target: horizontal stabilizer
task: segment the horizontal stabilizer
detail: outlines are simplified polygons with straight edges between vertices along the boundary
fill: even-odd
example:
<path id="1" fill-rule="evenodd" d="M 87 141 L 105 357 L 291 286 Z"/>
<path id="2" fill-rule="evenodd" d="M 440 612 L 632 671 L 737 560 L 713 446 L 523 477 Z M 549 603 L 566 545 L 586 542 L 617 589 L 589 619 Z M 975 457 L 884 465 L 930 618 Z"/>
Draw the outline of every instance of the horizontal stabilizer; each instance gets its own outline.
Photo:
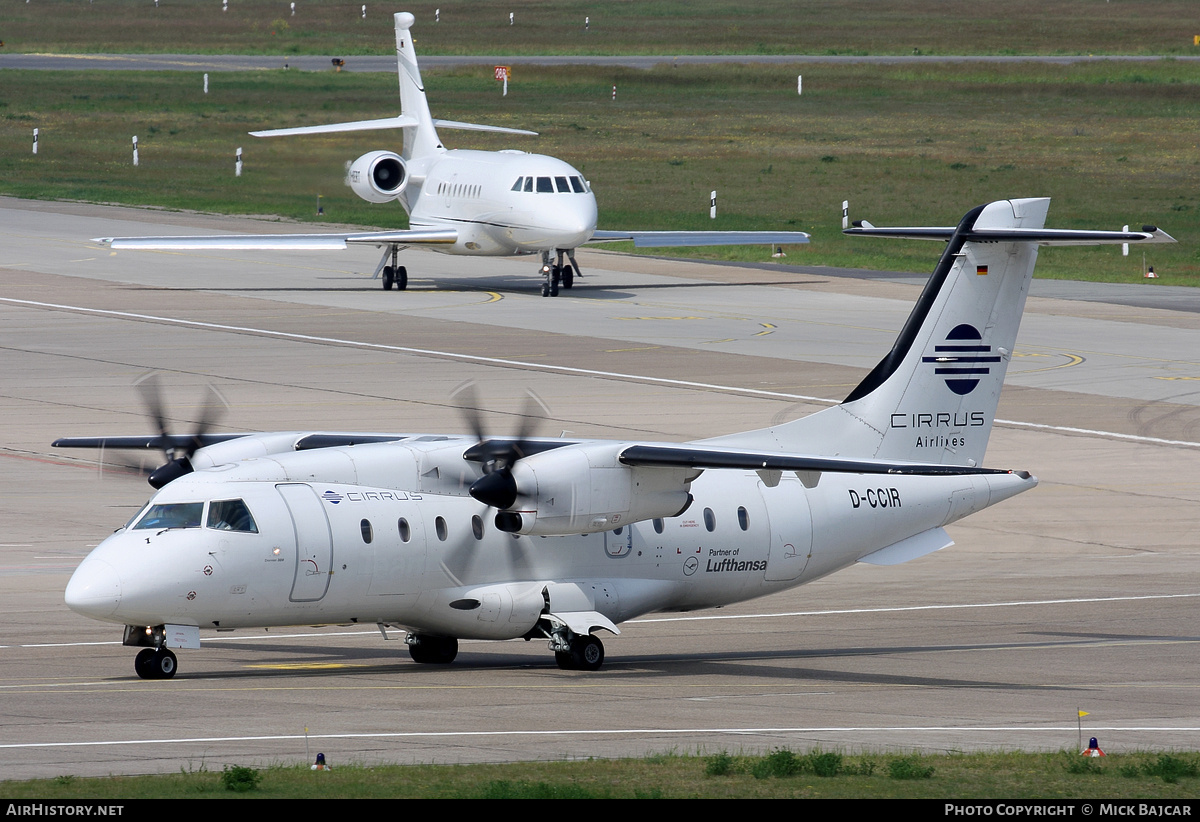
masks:
<path id="1" fill-rule="evenodd" d="M 495 126 L 476 124 L 454 121 L 436 119 L 432 121 L 436 127 L 457 130 L 477 131 L 503 133 L 528 136 L 537 136 L 538 132 L 528 130 Z"/>
<path id="2" fill-rule="evenodd" d="M 94 238 L 93 242 L 109 245 L 112 249 L 147 250 L 344 250 L 348 244 L 382 245 L 387 244 L 409 245 L 454 244 L 459 236 L 453 228 L 432 230 L 402 230 L 345 234 L 208 235 L 149 237 Z"/>
<path id="3" fill-rule="evenodd" d="M 807 233 L 794 231 L 605 231 L 595 231 L 590 242 L 634 241 L 635 247 L 676 247 L 767 244 L 779 245 L 809 243 L 810 237 Z"/>
<path id="4" fill-rule="evenodd" d="M 417 118 L 410 116 L 400 115 L 395 117 L 311 126 L 264 130 L 249 132 L 251 136 L 262 137 L 272 137 L 349 132 L 410 127 L 418 126 Z"/>
<path id="5" fill-rule="evenodd" d="M 622 450 L 619 461 L 626 465 L 652 467 L 689 467 L 703 469 L 734 469 L 876 474 L 944 475 L 966 475 L 1024 473 L 998 469 L 989 469 L 959 465 L 930 464 L 889 461 L 846 459 L 763 451 L 717 448 L 682 444 L 678 445 L 634 445 Z"/>
<path id="6" fill-rule="evenodd" d="M 253 137 L 273 137 L 352 132 L 413 127 L 419 125 L 416 117 L 401 115 L 396 117 L 312 126 L 255 131 L 249 132 Z M 537 132 L 519 129 L 443 120 L 433 120 L 434 126 L 450 129 L 495 132 L 531 136 L 536 136 Z"/>
<path id="7" fill-rule="evenodd" d="M 1173 237 L 1154 226 L 1144 226 L 1141 231 L 1114 231 L 1058 229 L 984 228 L 961 232 L 966 242 L 1030 242 L 1045 246 L 1091 245 L 1137 243 L 1172 243 L 1177 241 Z M 843 230 L 844 235 L 947 241 L 955 234 L 956 227 L 877 227 L 863 221 L 856 222 L 854 226 Z"/>

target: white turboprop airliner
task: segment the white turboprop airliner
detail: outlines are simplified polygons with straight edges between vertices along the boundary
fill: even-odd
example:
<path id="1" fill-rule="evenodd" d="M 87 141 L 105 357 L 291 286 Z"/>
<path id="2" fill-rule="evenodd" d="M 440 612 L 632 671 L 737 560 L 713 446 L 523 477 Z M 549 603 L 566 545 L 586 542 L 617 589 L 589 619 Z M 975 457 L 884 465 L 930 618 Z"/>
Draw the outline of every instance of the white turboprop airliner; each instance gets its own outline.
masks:
<path id="1" fill-rule="evenodd" d="M 478 256 L 541 255 L 542 296 L 557 296 L 560 286 L 570 289 L 579 270 L 573 251 L 584 243 L 632 240 L 639 247 L 808 243 L 809 234 L 791 231 L 597 231 L 597 204 L 589 184 L 580 172 L 559 159 L 512 150 L 498 151 L 446 150 L 437 134 L 436 127 L 532 135 L 536 132 L 432 119 L 409 31 L 415 20 L 411 13 L 395 14 L 396 46 L 402 114 L 396 117 L 317 126 L 250 132 L 259 137 L 317 134 L 399 128 L 403 131 L 402 153 L 377 149 L 359 157 L 348 168 L 346 182 L 358 196 L 374 204 L 398 201 L 409 215 L 409 230 L 340 234 L 96 238 L 116 249 L 181 250 L 337 250 L 360 244 L 386 248 L 375 274 L 382 275 L 383 289 L 407 288 L 408 270 L 396 262 L 399 249 L 409 246 L 424 246 L 447 254 Z"/>
<path id="2" fill-rule="evenodd" d="M 846 233 L 944 240 L 947 247 L 891 351 L 841 405 L 770 428 L 682 444 L 513 437 L 292 432 L 239 435 L 208 434 L 59 440 L 55 446 L 187 450 L 150 476 L 159 492 L 124 526 L 97 546 L 75 571 L 65 592 L 66 603 L 80 614 L 125 626 L 124 644 L 142 647 L 134 667 L 143 678 L 169 678 L 177 671 L 173 648 L 198 648 L 202 630 L 359 623 L 402 629 L 415 662 L 448 664 L 457 654 L 458 639 L 546 638 L 560 667 L 596 670 L 605 658 L 597 630 L 619 633 L 618 624 L 647 613 L 717 607 L 797 586 L 858 562 L 898 564 L 953 544 L 944 526 L 1037 485 L 1028 472 L 980 468 L 1040 246 L 1174 241 L 1151 225 L 1138 232 L 1044 230 L 1049 199 L 998 201 L 970 210 L 956 227 L 892 229 L 862 224 Z"/>

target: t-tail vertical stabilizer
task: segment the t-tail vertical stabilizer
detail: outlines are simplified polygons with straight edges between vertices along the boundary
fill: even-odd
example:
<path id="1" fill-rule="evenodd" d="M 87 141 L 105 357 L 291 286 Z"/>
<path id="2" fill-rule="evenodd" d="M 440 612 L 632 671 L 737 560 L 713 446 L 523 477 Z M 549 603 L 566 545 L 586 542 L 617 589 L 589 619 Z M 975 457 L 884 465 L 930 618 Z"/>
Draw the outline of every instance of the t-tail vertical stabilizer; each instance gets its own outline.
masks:
<path id="1" fill-rule="evenodd" d="M 418 65 L 410 31 L 415 19 L 411 13 L 403 12 L 394 14 L 399 87 L 402 113 L 415 120 L 415 124 L 403 126 L 404 136 L 402 154 L 405 161 L 445 151 L 434 127 Z"/>
<path id="2" fill-rule="evenodd" d="M 403 12 L 394 14 L 399 89 L 402 113 L 394 117 L 311 126 L 253 131 L 251 135 L 259 137 L 271 137 L 336 133 L 401 128 L 404 136 L 401 155 L 406 162 L 446 152 L 439 138 L 436 128 L 494 132 L 524 135 L 536 135 L 536 131 L 432 119 L 419 69 L 410 30 L 416 19 L 411 13 Z"/>
<path id="3" fill-rule="evenodd" d="M 844 233 L 874 236 L 945 240 L 948 246 L 890 351 L 841 404 L 801 419 L 766 429 L 705 441 L 724 446 L 767 449 L 854 458 L 920 462 L 928 464 L 976 466 L 982 463 L 1036 262 L 1039 245 L 1075 245 L 1138 242 L 1173 242 L 1172 238 L 1150 225 L 1139 232 L 1044 229 L 1049 198 L 998 201 L 971 209 L 955 227 L 917 228 L 881 228 L 862 222 Z"/>

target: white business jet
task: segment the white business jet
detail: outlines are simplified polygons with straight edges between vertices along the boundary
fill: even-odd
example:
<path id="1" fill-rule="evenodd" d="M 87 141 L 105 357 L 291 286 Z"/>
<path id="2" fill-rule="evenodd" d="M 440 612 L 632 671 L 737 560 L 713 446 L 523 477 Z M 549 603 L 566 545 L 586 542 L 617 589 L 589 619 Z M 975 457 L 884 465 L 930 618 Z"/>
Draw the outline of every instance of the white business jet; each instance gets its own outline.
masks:
<path id="1" fill-rule="evenodd" d="M 956 227 L 880 229 L 863 222 L 847 234 L 943 240 L 947 247 L 891 351 L 842 403 L 801 419 L 755 431 L 682 444 L 465 435 L 282 433 L 67 439 L 55 446 L 185 449 L 150 477 L 161 490 L 124 526 L 94 549 L 73 574 L 65 593 L 67 606 L 81 614 L 124 626 L 124 644 L 141 647 L 134 669 L 143 678 L 169 678 L 177 672 L 174 648 L 199 648 L 201 631 L 326 624 L 363 624 L 404 630 L 412 659 L 420 663 L 450 663 L 461 639 L 546 638 L 560 668 L 596 670 L 605 658 L 598 631 L 619 634 L 619 623 L 650 612 L 684 611 L 725 605 L 792 588 L 858 562 L 896 565 L 953 544 L 944 526 L 1036 486 L 1029 472 L 981 468 L 1039 246 L 1174 241 L 1153 226 L 1131 232 L 1044 229 L 1048 198 L 992 202 L 969 211 Z"/>
<path id="2" fill-rule="evenodd" d="M 809 234 L 792 231 L 597 231 L 597 204 L 589 184 L 580 172 L 560 159 L 512 150 L 497 151 L 446 150 L 436 128 L 487 131 L 533 136 L 536 132 L 432 119 L 409 31 L 415 19 L 411 13 L 398 13 L 394 17 L 402 115 L 383 119 L 252 132 L 257 137 L 321 134 L 399 128 L 404 132 L 401 154 L 388 150 L 369 151 L 349 165 L 345 182 L 359 197 L 372 203 L 399 202 L 409 216 L 409 230 L 331 234 L 95 238 L 115 249 L 174 250 L 341 250 L 350 245 L 372 245 L 386 249 L 375 271 L 385 289 L 408 287 L 407 267 L 398 264 L 398 250 L 410 246 L 426 247 L 449 254 L 475 256 L 541 255 L 542 296 L 558 296 L 560 285 L 570 290 L 580 269 L 573 252 L 584 243 L 632 240 L 639 247 L 808 243 Z"/>

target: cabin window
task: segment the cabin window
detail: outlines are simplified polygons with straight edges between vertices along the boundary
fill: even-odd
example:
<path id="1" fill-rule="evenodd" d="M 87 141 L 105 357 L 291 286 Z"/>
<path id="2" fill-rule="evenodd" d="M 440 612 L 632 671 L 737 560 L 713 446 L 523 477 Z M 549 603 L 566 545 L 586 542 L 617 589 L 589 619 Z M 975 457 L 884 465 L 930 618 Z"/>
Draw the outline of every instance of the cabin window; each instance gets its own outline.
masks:
<path id="1" fill-rule="evenodd" d="M 210 501 L 206 524 L 208 528 L 220 530 L 250 533 L 259 533 L 256 524 L 246 504 L 242 499 Z"/>
<path id="2" fill-rule="evenodd" d="M 534 179 L 532 176 L 525 178 L 525 181 L 523 191 L 526 192 L 533 192 Z"/>
<path id="3" fill-rule="evenodd" d="M 406 518 L 400 518 L 398 521 L 398 531 L 401 541 L 405 543 L 409 542 L 411 538 L 411 527 Z"/>
<path id="4" fill-rule="evenodd" d="M 362 519 L 360 523 L 360 530 L 364 543 L 369 544 L 373 541 L 373 529 L 369 519 Z"/>
<path id="5" fill-rule="evenodd" d="M 586 188 L 583 179 L 578 176 L 572 176 L 570 180 L 572 188 L 575 193 L 586 193 Z"/>
<path id="6" fill-rule="evenodd" d="M 749 525 L 748 510 L 744 507 L 738 507 L 737 512 L 739 527 L 744 531 L 748 531 Z"/>
<path id="7" fill-rule="evenodd" d="M 662 534 L 664 530 L 664 520 L 660 518 L 657 518 L 652 521 L 653 527 L 656 533 Z"/>
<path id="8" fill-rule="evenodd" d="M 711 532 L 715 530 L 715 515 L 711 508 L 705 508 L 703 512 L 703 517 L 705 526 L 708 531 Z"/>
<path id="9" fill-rule="evenodd" d="M 510 190 L 518 192 L 521 191 L 524 183 L 524 176 L 518 178 Z"/>
<path id="10" fill-rule="evenodd" d="M 548 177 L 537 177 L 537 193 L 554 193 L 554 190 L 552 178 Z"/>
<path id="11" fill-rule="evenodd" d="M 437 537 L 440 541 L 446 541 L 448 534 L 448 530 L 446 522 L 444 518 L 438 515 L 435 520 L 435 529 Z"/>
<path id="12" fill-rule="evenodd" d="M 570 188 L 567 177 L 563 176 L 556 176 L 555 180 L 558 192 L 563 193 L 570 193 Z"/>
<path id="13" fill-rule="evenodd" d="M 478 515 L 472 515 L 472 531 L 476 540 L 483 540 L 483 523 L 482 518 Z"/>
<path id="14" fill-rule="evenodd" d="M 194 503 L 179 503 L 157 504 L 151 505 L 146 512 L 134 527 L 135 530 L 162 530 L 174 528 L 200 528 L 204 504 L 200 502 Z"/>

